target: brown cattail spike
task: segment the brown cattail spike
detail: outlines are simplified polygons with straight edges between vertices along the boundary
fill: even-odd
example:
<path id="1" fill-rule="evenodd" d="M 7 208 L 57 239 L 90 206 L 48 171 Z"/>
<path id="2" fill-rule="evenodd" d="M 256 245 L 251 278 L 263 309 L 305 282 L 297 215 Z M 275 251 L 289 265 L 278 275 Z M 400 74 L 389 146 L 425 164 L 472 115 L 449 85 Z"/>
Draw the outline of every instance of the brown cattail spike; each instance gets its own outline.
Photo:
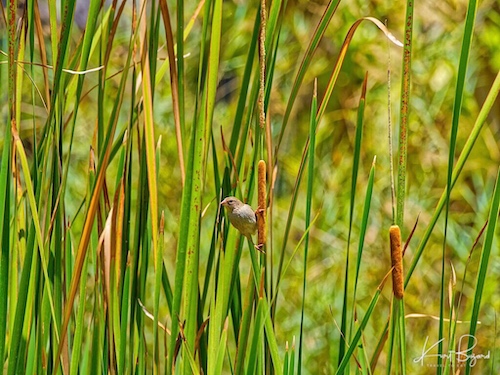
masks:
<path id="1" fill-rule="evenodd" d="M 266 243 L 266 193 L 266 171 L 267 167 L 265 161 L 260 160 L 258 164 L 258 208 L 256 212 L 257 217 L 258 231 L 258 246 L 261 247 Z"/>
<path id="2" fill-rule="evenodd" d="M 391 257 L 392 268 L 393 290 L 394 296 L 399 299 L 403 299 L 404 289 L 404 283 L 403 270 L 402 255 L 401 234 L 399 226 L 394 225 L 390 227 L 389 233 L 390 235 Z"/>

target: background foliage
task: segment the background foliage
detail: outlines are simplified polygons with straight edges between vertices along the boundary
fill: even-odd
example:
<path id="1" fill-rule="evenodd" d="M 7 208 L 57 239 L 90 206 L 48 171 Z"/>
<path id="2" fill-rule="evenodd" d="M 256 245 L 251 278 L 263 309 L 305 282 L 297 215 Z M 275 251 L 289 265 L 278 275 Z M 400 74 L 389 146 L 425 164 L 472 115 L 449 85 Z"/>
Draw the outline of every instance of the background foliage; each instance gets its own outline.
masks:
<path id="1" fill-rule="evenodd" d="M 388 128 L 388 95 L 390 91 L 396 166 L 401 87 L 402 48 L 393 43 L 371 22 L 362 22 L 350 43 L 335 86 L 328 83 L 349 28 L 362 17 L 372 16 L 384 23 L 397 40 L 404 41 L 405 11 L 403 4 L 384 1 L 341 1 L 317 47 L 302 82 L 278 150 L 290 93 L 313 33 L 329 5 L 323 1 L 268 2 L 266 115 L 270 134 L 260 130 L 257 101 L 259 55 L 255 30 L 260 4 L 255 1 L 155 2 L 91 3 L 91 17 L 81 17 L 88 10 L 71 0 L 35 5 L 11 0 L 1 7 L 0 112 L 5 135 L 2 141 L 2 242 L 1 275 L 2 359 L 4 374 L 19 371 L 80 373 L 149 371 L 170 372 L 177 335 L 170 336 L 160 327 L 184 333 L 176 372 L 230 373 L 237 370 L 240 325 L 244 328 L 245 300 L 250 300 L 247 346 L 242 361 L 246 373 L 281 371 L 334 374 L 340 362 L 342 308 L 348 310 L 349 344 L 365 315 L 370 317 L 349 368 L 367 373 L 393 308 L 390 281 L 383 288 L 373 313 L 370 304 L 390 266 L 388 230 L 393 223 Z M 500 104 L 497 98 L 451 193 L 444 253 L 445 215 L 440 215 L 406 288 L 404 303 L 406 357 L 390 364 L 391 350 L 386 342 L 374 372 L 433 373 L 435 368 L 413 363 L 425 344 L 437 342 L 439 319 L 456 321 L 456 337 L 450 340 L 453 324 L 446 323 L 445 353 L 469 330 L 478 291 L 481 297 L 474 353 L 491 353 L 491 359 L 479 361 L 472 371 L 498 373 L 497 315 L 500 308 L 498 230 L 491 218 L 498 217 L 494 191 L 500 160 Z M 405 267 L 410 266 L 446 186 L 456 82 L 465 82 L 454 160 L 462 152 L 500 68 L 500 9 L 497 1 L 485 0 L 478 5 L 465 78 L 458 74 L 468 1 L 420 2 L 414 8 L 408 135 L 407 187 L 402 232 L 404 242 L 419 219 L 404 258 Z M 227 223 L 218 203 L 225 195 L 236 195 L 256 207 L 256 160 L 268 162 L 268 193 L 273 197 L 268 212 L 268 240 L 265 257 L 253 251 Z M 334 90 L 317 125 L 311 113 L 315 78 L 319 105 L 330 87 Z M 315 125 L 314 165 L 302 159 Z M 373 184 L 369 217 L 362 221 L 367 189 Z M 290 350 L 295 336 L 297 344 L 302 331 L 303 359 Z M 490 218 L 492 244 L 479 234 Z M 180 134 L 186 175 L 183 183 L 178 144 Z M 174 76 L 170 68 L 169 47 L 177 54 Z M 359 159 L 355 189 L 350 189 L 358 149 Z M 491 250 L 485 276 L 480 272 L 488 246 Z M 446 291 L 445 313 L 440 313 L 441 287 Z M 249 83 L 245 79 L 248 62 L 254 65 Z M 281 256 L 288 268 L 278 276 Z M 301 185 L 297 178 L 302 166 L 306 171 Z M 366 99 L 361 93 L 367 72 Z M 268 330 L 273 302 L 272 334 Z M 261 290 L 259 268 L 265 269 Z M 363 249 L 362 259 L 356 258 L 357 247 Z M 362 141 L 355 133 L 362 123 Z M 59 339 L 67 328 L 65 346 Z M 359 263 L 359 280 L 352 277 Z M 307 284 L 305 299 L 302 290 L 305 276 Z M 375 155 L 377 164 L 369 181 Z M 364 113 L 357 112 L 364 98 Z M 173 34 L 168 36 L 167 17 Z M 177 82 L 179 98 L 171 82 Z"/>

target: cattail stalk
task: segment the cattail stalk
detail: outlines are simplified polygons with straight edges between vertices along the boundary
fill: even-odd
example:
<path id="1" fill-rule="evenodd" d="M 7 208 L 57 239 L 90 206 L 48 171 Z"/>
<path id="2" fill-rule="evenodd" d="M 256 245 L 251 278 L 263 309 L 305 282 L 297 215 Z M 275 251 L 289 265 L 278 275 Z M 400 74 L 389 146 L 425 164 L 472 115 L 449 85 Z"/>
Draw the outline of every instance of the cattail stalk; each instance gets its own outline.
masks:
<path id="1" fill-rule="evenodd" d="M 402 256 L 401 235 L 400 228 L 396 225 L 391 225 L 389 232 L 390 236 L 391 258 L 392 267 L 393 291 L 395 297 L 399 299 L 403 299 L 404 289 L 404 284 L 403 269 Z"/>
<path id="2" fill-rule="evenodd" d="M 266 51 L 265 47 L 266 33 L 266 22 L 267 18 L 266 9 L 266 0 L 261 0 L 261 24 L 259 40 L 259 64 L 260 62 L 259 71 L 259 97 L 258 101 L 259 111 L 259 124 L 262 129 L 264 129 L 266 123 L 265 106 L 265 87 Z"/>
<path id="3" fill-rule="evenodd" d="M 257 217 L 258 233 L 258 246 L 263 246 L 266 242 L 266 173 L 267 167 L 265 161 L 260 160 L 258 164 L 258 208 L 256 213 Z"/>

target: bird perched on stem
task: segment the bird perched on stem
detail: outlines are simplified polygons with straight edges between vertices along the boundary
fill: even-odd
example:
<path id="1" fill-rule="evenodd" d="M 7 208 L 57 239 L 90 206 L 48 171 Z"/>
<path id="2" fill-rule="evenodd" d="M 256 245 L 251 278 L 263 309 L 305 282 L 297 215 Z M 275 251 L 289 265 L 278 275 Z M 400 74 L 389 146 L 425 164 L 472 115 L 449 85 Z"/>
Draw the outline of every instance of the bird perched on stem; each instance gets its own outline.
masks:
<path id="1" fill-rule="evenodd" d="M 257 232 L 257 218 L 256 213 L 251 206 L 242 202 L 235 197 L 230 196 L 225 198 L 220 204 L 225 207 L 227 211 L 229 220 L 234 227 L 243 235 L 249 239 L 253 245 L 253 241 L 251 236 Z M 262 246 L 254 245 L 257 250 L 261 251 Z"/>

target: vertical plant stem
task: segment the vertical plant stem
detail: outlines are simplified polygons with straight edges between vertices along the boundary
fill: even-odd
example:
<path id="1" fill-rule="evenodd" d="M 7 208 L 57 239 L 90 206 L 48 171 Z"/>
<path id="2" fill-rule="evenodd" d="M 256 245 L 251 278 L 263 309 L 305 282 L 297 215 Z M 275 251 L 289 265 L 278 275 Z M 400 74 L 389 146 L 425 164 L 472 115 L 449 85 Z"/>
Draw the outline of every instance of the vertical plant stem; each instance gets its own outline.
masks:
<path id="1" fill-rule="evenodd" d="M 267 16 L 266 5 L 266 0 L 261 0 L 260 9 L 261 24 L 260 25 L 259 48 L 259 60 L 260 64 L 259 69 L 259 101 L 258 99 L 259 107 L 259 124 L 262 130 L 264 128 L 266 123 L 265 104 L 265 90 L 266 68 L 266 21 Z"/>
<path id="2" fill-rule="evenodd" d="M 467 13 L 459 65 L 457 77 L 457 81 L 453 111 L 448 161 L 446 193 L 445 224 L 442 252 L 441 279 L 440 313 L 438 341 L 439 340 L 438 350 L 437 373 L 440 375 L 443 369 L 442 360 L 443 347 L 445 310 L 445 277 L 446 247 L 448 227 L 450 199 L 452 187 L 452 179 L 456 145 L 460 115 L 462 107 L 463 95 L 465 84 L 468 59 L 470 52 L 472 38 L 476 12 L 477 12 L 477 0 L 471 0 L 468 4 L 468 8 Z"/>
<path id="3" fill-rule="evenodd" d="M 181 106 L 179 90 L 179 85 L 182 78 L 178 77 L 177 60 L 175 56 L 172 26 L 171 26 L 169 9 L 166 0 L 160 0 L 159 2 L 164 23 L 168 56 L 169 60 L 170 78 L 172 93 L 172 100 L 174 119 L 175 123 L 176 137 L 181 175 L 182 187 L 185 183 L 185 177 L 184 154 L 182 141 L 183 137 L 183 133 L 181 123 Z M 178 50 L 183 48 L 183 40 L 181 40 Z M 183 57 L 178 54 L 181 64 L 183 64 Z M 178 21 L 178 27 L 183 23 Z M 180 8 L 178 15 L 183 11 Z M 177 32 L 180 32 L 179 27 Z M 179 39 L 176 40 L 179 44 Z"/>
<path id="4" fill-rule="evenodd" d="M 407 0 L 406 9 L 406 14 L 405 31 L 402 68 L 403 73 L 401 85 L 401 91 L 399 135 L 399 148 L 398 171 L 397 205 L 396 220 L 396 224 L 403 228 L 404 220 L 404 209 L 406 189 L 406 176 L 407 154 L 408 128 L 409 115 L 410 95 L 411 62 L 412 58 L 412 42 L 413 22 L 414 0 Z"/>
<path id="5" fill-rule="evenodd" d="M 368 220 L 371 206 L 371 202 L 374 182 L 376 161 L 376 155 L 373 160 L 369 175 L 365 198 L 364 202 L 363 213 L 361 224 L 361 229 L 359 237 L 358 253 L 357 254 L 356 271 L 354 280 L 353 303 L 354 306 L 353 309 L 352 321 L 354 324 L 356 312 L 355 308 L 357 291 L 358 286 L 359 276 L 362 259 L 364 244 L 366 233 L 368 229 Z"/>
<path id="6" fill-rule="evenodd" d="M 477 341 L 475 335 L 479 318 L 479 311 L 481 306 L 481 302 L 486 281 L 486 277 L 487 271 L 495 236 L 495 232 L 498 233 L 497 223 L 500 210 L 500 168 L 498 168 L 493 196 L 491 202 L 487 228 L 480 260 L 473 305 L 471 317 L 468 341 L 467 350 L 473 349 Z M 467 358 L 466 369 L 466 375 L 470 375 L 473 364 L 474 357 L 472 355 Z"/>
<path id="7" fill-rule="evenodd" d="M 265 161 L 260 160 L 258 164 L 258 209 L 256 214 L 257 218 L 258 230 L 258 246 L 264 246 L 266 242 L 266 175 L 267 169 Z"/>
<path id="8" fill-rule="evenodd" d="M 465 165 L 480 134 L 482 129 L 486 122 L 488 115 L 492 109 L 500 91 L 500 71 L 499 71 L 492 85 L 468 138 L 458 158 L 453 171 L 451 186 L 453 187 L 457 181 Z M 405 288 L 406 288 L 428 242 L 445 204 L 446 198 L 446 191 L 444 191 L 441 196 L 436 206 L 436 208 L 417 248 L 412 262 L 407 271 L 405 279 Z"/>
<path id="9" fill-rule="evenodd" d="M 184 72 L 184 6 L 184 0 L 177 0 L 177 32 L 176 36 L 177 44 L 176 43 L 177 51 L 176 57 L 177 63 L 177 78 L 178 82 L 177 86 L 178 90 L 178 102 L 179 114 L 180 134 L 178 138 L 184 139 L 185 129 L 185 103 L 184 90 L 185 86 L 184 81 L 185 81 Z"/>
<path id="10" fill-rule="evenodd" d="M 309 245 L 309 228 L 311 220 L 311 214 L 313 194 L 314 170 L 314 162 L 316 130 L 317 126 L 316 118 L 317 106 L 317 79 L 314 82 L 310 121 L 309 136 L 310 140 L 309 147 L 308 179 L 306 205 L 305 228 L 307 232 L 304 242 L 303 279 L 302 288 L 302 298 L 299 342 L 298 357 L 298 363 L 297 374 L 302 374 L 302 359 L 303 347 L 305 303 L 306 297 L 307 271 L 307 264 Z"/>
<path id="11" fill-rule="evenodd" d="M 16 127 L 15 122 L 15 79 L 16 65 L 14 64 L 16 41 L 15 33 L 17 0 L 9 0 L 8 23 L 8 120 L 6 127 L 5 125 L 4 140 L 0 171 L 0 183 L 3 187 L 0 192 L 0 250 L 1 254 L 0 263 L 0 354 L 1 358 L 0 363 L 3 369 L 5 344 L 6 343 L 7 311 L 9 293 L 8 292 L 8 287 L 10 243 L 10 235 L 9 231 L 10 223 L 11 179 L 11 164 L 12 142 L 11 128 Z"/>
<path id="12" fill-rule="evenodd" d="M 388 142 L 390 174 L 391 192 L 392 223 L 394 224 L 396 219 L 396 211 L 395 206 L 396 202 L 395 195 L 394 169 L 393 145 L 392 126 L 392 115 L 391 92 L 391 65 L 390 44 L 387 40 L 388 50 L 388 59 L 387 82 L 387 91 L 388 93 L 387 97 L 388 101 Z"/>
<path id="13" fill-rule="evenodd" d="M 87 253 L 90 236 L 96 215 L 104 184 L 106 170 L 110 159 L 111 147 L 118 121 L 118 114 L 122 105 L 123 99 L 132 53 L 132 49 L 130 49 L 127 58 L 122 75 L 119 88 L 110 119 L 110 124 L 107 130 L 106 139 L 101 152 L 97 174 L 96 182 L 94 184 L 87 214 L 83 228 L 81 237 L 76 255 L 74 272 L 72 276 L 62 322 L 61 333 L 61 340 L 58 347 L 58 353 L 54 368 L 54 374 L 59 366 L 59 359 L 62 352 L 74 302 L 79 284 L 85 258 Z M 133 41 L 131 36 L 130 41 Z"/>
<path id="14" fill-rule="evenodd" d="M 349 224 L 346 254 L 344 281 L 344 291 L 342 307 L 341 328 L 340 326 L 341 334 L 339 345 L 339 364 L 345 352 L 346 341 L 350 338 L 352 327 L 352 323 L 347 331 L 347 320 L 349 301 L 349 270 L 350 248 L 353 222 L 357 180 L 358 176 L 362 141 L 364 112 L 365 108 L 367 84 L 368 78 L 368 72 L 366 72 L 363 82 L 361 92 L 357 116 L 356 131 L 351 180 L 350 202 L 349 217 Z M 356 274 L 353 297 L 355 298 L 356 290 L 357 276 Z M 352 315 L 354 318 L 354 300 L 353 298 L 352 311 Z M 358 258 L 358 265 L 361 259 Z"/>

